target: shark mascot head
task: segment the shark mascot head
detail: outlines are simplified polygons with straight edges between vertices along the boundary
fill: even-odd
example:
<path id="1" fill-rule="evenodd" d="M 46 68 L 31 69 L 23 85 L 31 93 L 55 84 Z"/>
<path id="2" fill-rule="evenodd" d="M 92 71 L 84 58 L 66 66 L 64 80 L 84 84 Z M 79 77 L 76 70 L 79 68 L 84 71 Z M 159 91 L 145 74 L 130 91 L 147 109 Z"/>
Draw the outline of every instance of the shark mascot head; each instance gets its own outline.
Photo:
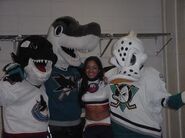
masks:
<path id="1" fill-rule="evenodd" d="M 126 36 L 121 38 L 114 44 L 113 49 L 113 55 L 110 61 L 116 68 L 114 68 L 109 71 L 105 74 L 109 80 L 109 81 L 118 80 L 137 81 L 140 79 L 142 70 L 145 62 L 147 58 L 147 56 L 144 52 L 144 48 L 141 40 L 138 39 L 136 34 L 132 31 Z"/>
<path id="2" fill-rule="evenodd" d="M 17 49 L 16 53 L 12 53 L 12 57 L 15 62 L 19 64 L 25 72 L 27 80 L 34 85 L 39 85 L 41 84 L 48 79 L 51 73 L 52 67 L 56 62 L 57 61 L 57 57 L 53 52 L 52 48 L 52 44 L 45 38 L 44 38 L 40 36 L 34 35 L 26 38 L 21 41 L 18 46 Z"/>
<path id="3" fill-rule="evenodd" d="M 80 58 L 77 51 L 81 51 L 85 50 L 88 51 L 92 50 L 96 47 L 99 42 L 101 32 L 99 24 L 92 22 L 85 25 L 80 25 L 78 21 L 77 21 L 72 17 L 68 16 L 64 16 L 64 17 L 57 18 L 51 25 L 48 31 L 47 35 L 47 39 L 52 43 L 54 52 L 57 56 L 58 58 L 57 62 L 55 66 L 59 68 L 66 68 L 70 65 L 75 66 L 79 66 L 81 63 Z"/>

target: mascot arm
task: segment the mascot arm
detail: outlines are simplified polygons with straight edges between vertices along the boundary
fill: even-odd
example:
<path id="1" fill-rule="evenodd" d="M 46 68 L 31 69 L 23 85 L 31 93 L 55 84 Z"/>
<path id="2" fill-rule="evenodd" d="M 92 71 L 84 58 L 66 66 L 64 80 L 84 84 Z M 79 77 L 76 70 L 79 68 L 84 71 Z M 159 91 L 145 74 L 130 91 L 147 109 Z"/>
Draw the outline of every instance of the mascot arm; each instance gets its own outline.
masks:
<path id="1" fill-rule="evenodd" d="M 11 104 L 19 98 L 15 92 L 16 91 L 16 87 L 8 82 L 1 80 L 0 83 L 0 106 L 3 106 Z"/>
<path id="2" fill-rule="evenodd" d="M 172 109 L 178 110 L 180 108 L 185 104 L 185 90 L 184 92 L 176 94 L 176 95 L 169 96 L 167 99 L 163 99 L 163 103 L 166 103 L 161 105 L 164 105 L 162 106 L 168 107 Z"/>
<path id="3" fill-rule="evenodd" d="M 12 84 L 16 82 L 21 82 L 24 78 L 24 72 L 20 65 L 17 63 L 10 63 L 6 65 L 5 66 L 3 69 L 4 73 L 5 71 L 5 76 L 3 80 L 6 81 L 10 82 Z"/>

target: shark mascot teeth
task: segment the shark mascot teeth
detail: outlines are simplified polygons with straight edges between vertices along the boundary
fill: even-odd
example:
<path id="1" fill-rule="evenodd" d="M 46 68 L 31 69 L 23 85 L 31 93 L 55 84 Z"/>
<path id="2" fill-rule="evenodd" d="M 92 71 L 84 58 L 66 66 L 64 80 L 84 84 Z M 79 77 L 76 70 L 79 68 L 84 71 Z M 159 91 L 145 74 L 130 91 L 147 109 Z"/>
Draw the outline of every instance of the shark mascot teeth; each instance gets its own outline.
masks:
<path id="1" fill-rule="evenodd" d="M 3 106 L 4 135 L 2 136 L 5 138 L 20 138 L 24 137 L 25 138 L 32 137 L 47 138 L 47 131 L 49 114 L 48 111 L 48 98 L 45 91 L 44 83 L 49 77 L 51 73 L 53 67 L 57 60 L 57 56 L 53 52 L 51 43 L 47 39 L 37 35 L 33 35 L 26 38 L 21 41 L 18 46 L 16 53 L 12 53 L 12 57 L 15 63 L 13 65 L 9 64 L 3 69 L 6 73 L 5 77 L 0 81 L 0 105 Z M 17 69 L 21 69 L 24 73 L 22 76 L 25 78 L 20 81 L 15 81 L 17 76 L 16 70 L 19 74 L 21 72 Z"/>
<path id="2" fill-rule="evenodd" d="M 55 66 L 59 67 L 59 69 L 62 65 L 64 67 L 68 67 L 69 65 L 78 66 L 81 64 L 80 58 L 77 51 L 85 51 L 83 50 L 89 51 L 93 50 L 98 44 L 100 39 L 100 34 L 101 32 L 99 24 L 92 22 L 88 24 L 82 25 L 78 24 L 80 23 L 72 17 L 68 16 L 64 16 L 64 17 L 57 18 L 52 24 L 49 29 L 47 36 L 47 38 L 53 45 L 53 49 L 58 58 L 58 60 Z"/>
<path id="3" fill-rule="evenodd" d="M 54 52 L 57 56 L 58 60 L 52 71 L 51 77 L 49 79 L 45 84 L 47 93 L 49 98 L 49 107 L 51 117 L 49 123 L 51 135 L 56 138 L 65 137 L 81 138 L 83 130 L 81 122 L 81 109 L 79 101 L 78 90 L 78 83 L 81 78 L 81 70 L 83 65 L 80 58 L 78 54 L 79 51 L 92 51 L 99 43 L 101 31 L 99 23 L 93 22 L 84 25 L 80 25 L 78 21 L 72 17 L 68 16 L 58 18 L 53 22 L 49 28 L 47 35 L 47 39 L 52 43 Z M 57 133 L 62 134 L 64 135 L 57 135 Z M 60 130 L 60 132 L 57 131 Z"/>
<path id="4" fill-rule="evenodd" d="M 163 132 L 162 129 L 162 123 L 163 121 L 162 112 L 163 107 L 177 110 L 182 107 L 185 103 L 185 92 L 179 93 L 172 95 L 168 93 L 165 87 L 165 83 L 161 79 L 159 76 L 160 73 L 152 67 L 147 67 L 144 65 L 148 56 L 145 54 L 143 45 L 134 32 L 130 32 L 129 35 L 121 38 L 114 44 L 113 49 L 113 53 L 110 62 L 115 66 L 104 74 L 107 78 L 109 83 L 107 91 L 110 91 L 109 101 L 110 103 L 111 114 L 113 133 L 115 138 L 131 137 L 134 138 L 142 137 L 143 138 L 161 138 Z"/>
<path id="5" fill-rule="evenodd" d="M 27 82 L 35 86 L 39 87 L 45 80 L 45 88 L 49 101 L 49 108 L 50 114 L 49 127 L 52 135 L 55 136 L 58 130 L 63 130 L 64 135 L 60 135 L 57 137 L 70 137 L 81 138 L 83 129 L 81 123 L 81 109 L 79 101 L 78 90 L 78 82 L 81 78 L 81 69 L 83 65 L 81 62 L 80 56 L 78 54 L 79 51 L 90 51 L 94 49 L 98 44 L 100 39 L 101 29 L 99 24 L 94 22 L 89 23 L 84 25 L 80 25 L 79 22 L 72 17 L 68 16 L 64 16 L 56 19 L 49 28 L 47 35 L 47 42 L 45 41 L 37 40 L 37 38 L 32 37 L 23 41 L 18 49 L 17 53 L 12 55 L 13 59 L 17 64 L 12 64 L 5 66 L 6 78 L 11 83 L 18 82 L 15 84 L 22 82 L 22 79 Z M 38 117 L 38 114 L 34 114 L 34 117 Z M 25 70 L 23 74 L 21 70 Z M 53 47 L 49 46 L 51 43 Z M 36 111 L 37 107 L 34 106 Z M 41 47 L 45 45 L 45 47 Z M 51 71 L 52 65 L 53 67 Z"/>

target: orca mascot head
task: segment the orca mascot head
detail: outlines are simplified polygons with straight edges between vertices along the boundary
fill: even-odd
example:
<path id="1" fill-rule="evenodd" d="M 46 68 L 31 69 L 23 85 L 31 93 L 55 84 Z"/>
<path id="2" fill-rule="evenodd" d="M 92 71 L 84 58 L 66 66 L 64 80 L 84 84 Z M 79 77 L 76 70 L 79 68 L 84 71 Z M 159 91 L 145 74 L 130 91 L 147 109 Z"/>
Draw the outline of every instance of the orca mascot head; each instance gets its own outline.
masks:
<path id="1" fill-rule="evenodd" d="M 57 55 L 58 59 L 56 65 L 59 68 L 65 68 L 69 66 L 70 65 L 75 66 L 79 66 L 81 63 L 80 58 L 77 52 L 77 51 L 81 51 L 85 50 L 89 51 L 94 49 L 97 45 L 99 43 L 101 31 L 99 24 L 92 22 L 85 25 L 80 25 L 78 21 L 77 21 L 72 17 L 68 16 L 64 16 L 64 17 L 57 18 L 51 25 L 48 31 L 47 38 L 52 44 L 54 53 Z"/>
<path id="2" fill-rule="evenodd" d="M 51 73 L 52 67 L 57 61 L 57 57 L 53 52 L 52 48 L 52 44 L 45 38 L 41 36 L 36 35 L 32 35 L 24 39 L 19 43 L 16 53 L 12 53 L 12 57 L 14 61 L 15 62 L 20 64 L 20 65 L 24 70 L 26 74 L 26 79 L 30 81 L 30 83 L 34 84 L 35 85 L 39 85 L 48 79 Z"/>

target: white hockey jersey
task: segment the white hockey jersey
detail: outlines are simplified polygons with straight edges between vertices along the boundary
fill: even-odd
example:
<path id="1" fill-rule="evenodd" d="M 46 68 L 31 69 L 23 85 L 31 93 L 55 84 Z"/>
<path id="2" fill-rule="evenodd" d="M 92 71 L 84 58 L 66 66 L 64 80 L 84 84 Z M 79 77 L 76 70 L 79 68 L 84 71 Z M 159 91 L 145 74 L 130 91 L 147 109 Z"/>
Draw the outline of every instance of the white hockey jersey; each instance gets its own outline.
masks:
<path id="1" fill-rule="evenodd" d="M 103 81 L 95 80 L 97 81 L 88 81 L 88 85 L 89 85 L 91 90 L 90 91 L 92 92 L 87 91 L 82 97 L 82 99 L 85 104 L 85 106 L 97 106 L 95 107 L 101 106 L 101 107 L 105 106 L 106 107 L 104 108 L 109 107 L 108 96 L 109 98 L 109 92 L 105 90 L 106 86 Z M 110 125 L 110 116 L 107 117 L 101 120 L 96 121 L 90 120 L 86 118 L 86 120 L 85 127 L 89 125 L 105 124 Z M 108 111 L 109 113 L 109 108 Z"/>
<path id="2" fill-rule="evenodd" d="M 13 134 L 26 133 L 32 133 L 45 132 L 47 131 L 49 114 L 48 109 L 48 98 L 45 92 L 45 89 L 43 85 L 39 88 L 38 88 L 32 85 L 28 82 L 28 81 L 24 80 L 22 82 L 18 82 L 14 84 L 13 85 L 6 81 L 0 81 L 0 105 L 3 106 L 3 113 L 4 131 L 7 133 Z"/>
<path id="3" fill-rule="evenodd" d="M 162 107 L 161 103 L 162 99 L 169 96 L 170 94 L 166 92 L 165 83 L 160 79 L 159 74 L 159 72 L 152 68 L 144 68 L 143 76 L 142 77 L 139 81 L 128 84 L 121 83 L 119 84 L 110 84 L 109 89 L 111 94 L 109 99 L 110 103 L 111 113 L 111 117 L 112 121 L 122 126 L 132 130 L 133 131 L 143 134 L 152 135 L 150 136 L 160 137 L 161 135 L 162 112 Z"/>

